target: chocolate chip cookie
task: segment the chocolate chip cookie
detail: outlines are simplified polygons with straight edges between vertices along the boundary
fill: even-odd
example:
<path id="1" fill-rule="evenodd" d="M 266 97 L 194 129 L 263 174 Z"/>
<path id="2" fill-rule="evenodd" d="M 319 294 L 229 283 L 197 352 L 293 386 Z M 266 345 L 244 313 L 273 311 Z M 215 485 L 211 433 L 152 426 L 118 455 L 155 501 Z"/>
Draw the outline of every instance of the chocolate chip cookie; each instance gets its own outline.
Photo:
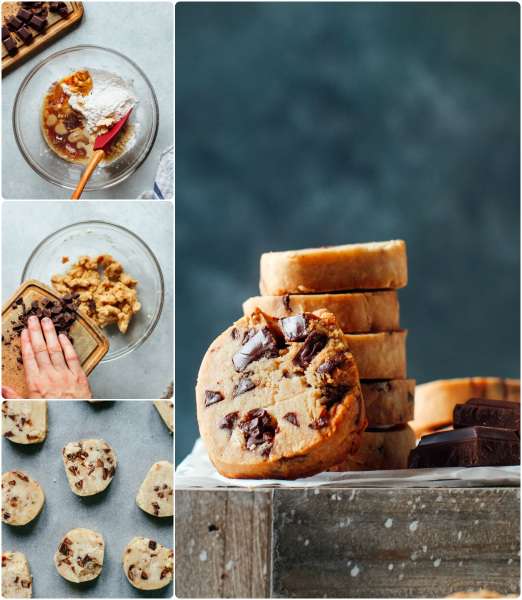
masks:
<path id="1" fill-rule="evenodd" d="M 200 368 L 196 390 L 199 427 L 211 460 L 221 474 L 233 478 L 294 478 L 312 475 L 333 466 L 358 448 L 366 422 L 357 368 L 345 335 L 338 327 L 334 316 L 327 312 L 300 314 L 278 320 L 258 310 L 241 319 L 219 336 L 210 346 Z"/>

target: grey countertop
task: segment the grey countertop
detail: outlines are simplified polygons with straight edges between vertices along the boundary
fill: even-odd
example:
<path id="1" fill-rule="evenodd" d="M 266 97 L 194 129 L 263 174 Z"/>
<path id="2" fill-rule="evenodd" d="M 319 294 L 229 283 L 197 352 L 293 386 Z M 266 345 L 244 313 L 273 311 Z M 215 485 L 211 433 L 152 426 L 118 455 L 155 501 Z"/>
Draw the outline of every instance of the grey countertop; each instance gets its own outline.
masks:
<path id="1" fill-rule="evenodd" d="M 139 65 L 152 83 L 158 99 L 160 115 L 160 125 L 157 138 L 150 154 L 140 168 L 122 184 L 105 190 L 83 194 L 83 199 L 110 198 L 131 199 L 152 188 L 161 152 L 173 144 L 173 3 L 168 0 L 160 2 L 84 2 L 85 14 L 79 27 L 33 57 L 18 68 L 4 77 L 2 83 L 2 148 L 3 152 L 2 171 L 2 194 L 5 199 L 26 198 L 69 198 L 70 192 L 47 182 L 31 169 L 19 151 L 14 136 L 11 122 L 14 99 L 22 81 L 32 68 L 45 57 L 60 50 L 80 44 L 91 44 L 105 46 L 121 52 Z"/>
<path id="2" fill-rule="evenodd" d="M 2 472 L 17 469 L 23 470 L 40 483 L 46 496 L 44 508 L 38 517 L 28 525 L 21 527 L 2 526 L 2 550 L 22 551 L 28 559 L 33 577 L 33 597 L 61 598 L 90 597 L 120 598 L 141 597 L 171 597 L 172 585 L 152 593 L 143 593 L 132 587 L 127 580 L 121 566 L 121 557 L 125 546 L 135 536 L 149 537 L 168 547 L 173 548 L 173 520 L 168 518 L 158 519 L 150 516 L 137 507 L 135 498 L 140 485 L 152 464 L 160 460 L 173 460 L 173 447 L 171 435 L 151 402 L 112 402 L 92 404 L 82 401 L 49 401 L 49 430 L 46 440 L 41 444 L 22 446 L 2 439 Z M 115 450 L 118 460 L 116 475 L 107 490 L 95 496 L 82 498 L 72 493 L 67 482 L 60 451 L 67 442 L 99 437 L 106 440 Z M 71 584 L 57 573 L 53 559 L 59 541 L 66 532 L 77 527 L 85 527 L 102 533 L 105 541 L 105 554 L 103 571 L 95 581 L 83 584 Z"/>
<path id="3" fill-rule="evenodd" d="M 165 288 L 165 298 L 160 320 L 149 338 L 139 347 L 126 356 L 110 362 L 98 365 L 89 378 L 94 398 L 127 399 L 159 398 L 173 378 L 173 207 L 171 202 L 94 202 L 75 204 L 67 202 L 36 202 L 4 202 L 2 209 L 2 295 L 4 303 L 19 285 L 24 266 L 30 254 L 40 241 L 61 227 L 84 220 L 104 220 L 128 228 L 145 241 L 156 256 L 163 272 Z"/>

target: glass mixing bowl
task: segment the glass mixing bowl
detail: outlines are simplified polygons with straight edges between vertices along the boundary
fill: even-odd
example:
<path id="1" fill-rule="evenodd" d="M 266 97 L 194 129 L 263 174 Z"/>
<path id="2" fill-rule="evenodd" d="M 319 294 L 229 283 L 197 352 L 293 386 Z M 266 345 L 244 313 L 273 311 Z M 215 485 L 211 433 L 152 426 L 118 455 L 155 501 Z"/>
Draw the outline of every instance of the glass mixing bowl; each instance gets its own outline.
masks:
<path id="1" fill-rule="evenodd" d="M 157 135 L 159 116 L 157 100 L 151 84 L 141 69 L 125 56 L 113 50 L 91 45 L 83 45 L 66 49 L 51 55 L 36 65 L 24 79 L 16 96 L 13 111 L 13 125 L 15 138 L 22 154 L 30 166 L 46 180 L 64 188 L 74 190 L 86 166 L 67 162 L 50 149 L 43 137 L 40 122 L 41 110 L 44 97 L 52 84 L 76 70 L 83 68 L 93 68 L 105 70 L 118 75 L 127 80 L 132 80 L 136 96 L 139 101 L 130 117 L 130 121 L 135 127 L 135 143 L 131 146 L 118 158 L 107 165 L 97 167 L 84 190 L 91 191 L 105 189 L 122 182 L 138 169 L 149 153 Z"/>
<path id="2" fill-rule="evenodd" d="M 116 325 L 107 326 L 103 331 L 109 340 L 110 348 L 101 363 L 105 363 L 127 355 L 142 344 L 151 334 L 158 322 L 164 302 L 164 281 L 160 266 L 155 256 L 147 245 L 135 234 L 120 226 L 102 221 L 83 221 L 60 229 L 44 239 L 32 252 L 24 268 L 21 281 L 35 279 L 50 286 L 52 275 L 65 273 L 78 258 L 83 255 L 95 256 L 101 254 L 110 254 L 117 260 L 121 262 L 125 271 L 138 281 L 138 299 L 142 306 L 141 310 L 133 316 L 126 334 L 120 333 Z M 69 258 L 69 262 L 63 264 L 61 259 L 65 256 Z"/>

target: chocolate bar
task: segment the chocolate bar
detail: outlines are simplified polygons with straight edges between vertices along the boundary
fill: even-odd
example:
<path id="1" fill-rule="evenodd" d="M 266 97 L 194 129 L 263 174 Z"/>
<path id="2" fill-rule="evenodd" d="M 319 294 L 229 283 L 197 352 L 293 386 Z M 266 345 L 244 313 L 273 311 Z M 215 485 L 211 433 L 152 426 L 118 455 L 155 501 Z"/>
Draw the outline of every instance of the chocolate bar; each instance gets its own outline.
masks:
<path id="1" fill-rule="evenodd" d="M 502 428 L 520 431 L 520 403 L 503 400 L 494 400 L 483 398 L 472 398 L 464 404 L 457 404 L 454 409 L 453 417 L 454 427 L 459 428 L 471 426 L 482 426 Z"/>
<path id="2" fill-rule="evenodd" d="M 476 426 L 429 434 L 422 437 L 417 447 L 410 452 L 408 468 L 468 467 L 477 466 L 503 466 L 520 464 L 520 440 L 513 430 Z"/>
<path id="3" fill-rule="evenodd" d="M 9 56 L 13 56 L 17 54 L 18 50 L 17 45 L 15 41 L 12 37 L 10 37 L 4 40 L 3 39 L 3 43 L 9 55 Z"/>
<path id="4" fill-rule="evenodd" d="M 1 37 L 2 35 L 2 41 L 7 39 L 11 37 L 8 29 L 6 26 L 2 26 Z"/>
<path id="5" fill-rule="evenodd" d="M 32 40 L 33 39 L 33 35 L 31 31 L 25 26 L 24 26 L 19 29 L 17 33 L 23 41 L 25 44 L 29 44 Z"/>

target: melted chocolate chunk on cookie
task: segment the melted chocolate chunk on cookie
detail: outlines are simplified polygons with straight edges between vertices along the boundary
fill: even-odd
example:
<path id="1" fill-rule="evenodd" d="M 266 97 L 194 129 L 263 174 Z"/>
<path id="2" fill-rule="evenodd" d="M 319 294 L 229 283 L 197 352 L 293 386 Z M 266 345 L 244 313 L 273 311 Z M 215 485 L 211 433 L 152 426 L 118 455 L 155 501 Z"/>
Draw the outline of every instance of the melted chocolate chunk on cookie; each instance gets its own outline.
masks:
<path id="1" fill-rule="evenodd" d="M 343 353 L 339 353 L 328 359 L 317 368 L 317 373 L 321 375 L 324 374 L 328 374 L 328 375 L 332 374 L 335 369 L 340 366 L 345 362 L 345 356 Z"/>
<path id="2" fill-rule="evenodd" d="M 335 404 L 341 402 L 346 395 L 350 389 L 350 387 L 346 385 L 326 385 L 323 390 L 323 396 L 321 400 L 321 404 L 325 405 L 329 409 Z"/>
<path id="3" fill-rule="evenodd" d="M 300 426 L 295 412 L 289 412 L 284 415 L 283 418 L 293 425 L 297 427 L 299 427 Z"/>
<path id="4" fill-rule="evenodd" d="M 307 316 L 303 314 L 280 319 L 280 325 L 286 341 L 293 342 L 300 342 L 305 340 L 308 335 L 309 331 L 308 327 L 309 323 Z"/>
<path id="5" fill-rule="evenodd" d="M 284 306 L 287 311 L 291 313 L 292 311 L 290 301 L 290 295 L 286 294 L 288 295 L 283 296 L 282 301 Z"/>
<path id="6" fill-rule="evenodd" d="M 314 358 L 325 346 L 328 340 L 327 335 L 317 331 L 312 331 L 306 338 L 301 348 L 294 358 L 294 363 L 295 363 L 303 368 L 307 368 Z"/>
<path id="7" fill-rule="evenodd" d="M 218 391 L 206 390 L 205 393 L 205 406 L 208 407 L 219 402 L 224 400 L 224 397 L 222 393 Z"/>
<path id="8" fill-rule="evenodd" d="M 218 426 L 221 429 L 227 429 L 232 430 L 239 416 L 239 412 L 235 411 L 237 412 L 232 412 L 227 414 L 219 421 Z"/>
<path id="9" fill-rule="evenodd" d="M 263 358 L 271 358 L 278 355 L 278 350 L 277 341 L 267 326 L 259 330 L 246 341 L 238 352 L 232 357 L 232 361 L 237 372 L 241 372 L 251 363 Z"/>
<path id="10" fill-rule="evenodd" d="M 243 376 L 239 381 L 234 387 L 233 392 L 233 397 L 236 397 L 249 391 L 255 388 L 256 385 L 249 377 Z"/>
<path id="11" fill-rule="evenodd" d="M 320 429 L 327 426 L 329 423 L 329 417 L 327 413 L 323 413 L 323 414 L 309 424 L 309 428 L 316 430 Z"/>
<path id="12" fill-rule="evenodd" d="M 243 432 L 247 449 L 252 451 L 260 447 L 262 456 L 269 456 L 275 436 L 278 431 L 277 420 L 264 409 L 253 409 L 246 414 L 239 424 L 239 429 Z"/>

